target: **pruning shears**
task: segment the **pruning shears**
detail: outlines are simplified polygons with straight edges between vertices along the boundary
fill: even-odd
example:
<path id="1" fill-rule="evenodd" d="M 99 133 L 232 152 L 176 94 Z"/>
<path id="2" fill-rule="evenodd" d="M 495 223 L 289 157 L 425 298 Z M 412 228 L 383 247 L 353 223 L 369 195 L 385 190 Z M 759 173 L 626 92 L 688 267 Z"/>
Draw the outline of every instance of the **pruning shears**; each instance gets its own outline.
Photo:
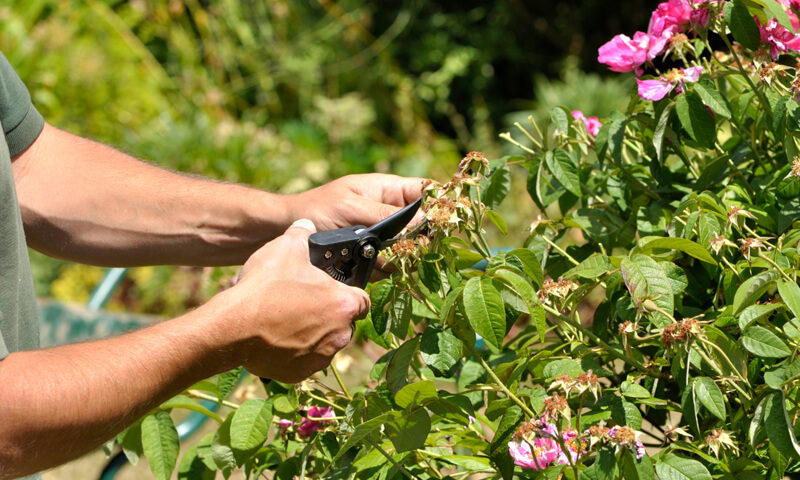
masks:
<path id="1" fill-rule="evenodd" d="M 397 235 L 413 218 L 420 206 L 421 198 L 370 227 L 361 225 L 314 233 L 309 237 L 309 252 L 311 263 L 326 272 L 333 278 L 348 285 L 364 288 L 367 284 L 371 273 L 375 265 L 379 251 L 391 245 L 404 236 Z"/>

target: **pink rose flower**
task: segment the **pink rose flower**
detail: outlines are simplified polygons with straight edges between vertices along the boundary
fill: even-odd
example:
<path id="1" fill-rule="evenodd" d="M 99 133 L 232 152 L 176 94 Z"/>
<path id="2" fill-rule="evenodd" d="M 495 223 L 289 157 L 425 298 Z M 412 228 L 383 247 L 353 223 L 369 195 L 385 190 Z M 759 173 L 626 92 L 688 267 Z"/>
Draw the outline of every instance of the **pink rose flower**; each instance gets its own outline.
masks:
<path id="1" fill-rule="evenodd" d="M 685 83 L 693 83 L 698 81 L 700 73 L 704 70 L 702 66 L 697 66 L 684 69 L 674 69 L 657 79 L 644 80 L 636 79 L 638 87 L 638 93 L 641 98 L 653 101 L 657 101 L 662 99 L 676 87 L 680 90 Z"/>
<path id="2" fill-rule="evenodd" d="M 609 66 L 610 70 L 617 72 L 626 72 L 636 70 L 637 75 L 641 74 L 641 65 L 652 60 L 665 49 L 669 36 L 661 36 L 649 35 L 643 32 L 635 32 L 633 39 L 623 34 L 617 35 L 598 49 L 598 61 Z"/>
<path id="3" fill-rule="evenodd" d="M 292 421 L 287 419 L 280 419 L 279 421 L 280 433 L 284 433 L 293 426 L 296 424 Z"/>
<path id="4" fill-rule="evenodd" d="M 588 132 L 592 137 L 596 137 L 599 131 L 603 124 L 599 120 L 596 116 L 585 117 L 582 111 L 578 110 L 573 110 L 571 113 L 574 119 L 583 122 Z"/>
<path id="5" fill-rule="evenodd" d="M 330 420 L 321 420 L 335 417 L 332 407 L 320 407 L 312 406 L 305 412 L 308 418 L 304 417 L 301 420 L 300 424 L 297 428 L 298 435 L 302 438 L 306 438 L 318 431 L 324 429 L 327 424 L 330 423 Z"/>
<path id="6" fill-rule="evenodd" d="M 516 440 L 508 442 L 509 452 L 514 460 L 514 464 L 526 469 L 541 470 L 553 464 L 567 464 L 571 462 L 556 440 L 558 433 L 557 426 L 543 419 L 533 420 L 519 428 L 528 432 L 521 438 L 515 436 Z M 569 455 L 574 462 L 579 454 L 576 438 L 578 434 L 574 429 L 569 429 L 561 435 L 569 450 Z"/>
<path id="7" fill-rule="evenodd" d="M 789 51 L 800 51 L 800 35 L 794 34 L 783 26 L 778 23 L 776 19 L 769 20 L 766 25 L 762 25 L 758 18 L 754 17 L 758 26 L 762 43 L 769 44 L 772 58 L 775 59 L 782 53 Z M 792 11 L 788 11 L 787 13 L 796 32 L 800 26 L 800 22 L 798 22 L 798 17 Z"/>
<path id="8" fill-rule="evenodd" d="M 659 4 L 655 11 L 653 11 L 649 24 L 647 33 L 654 36 L 661 37 L 667 32 L 668 36 L 685 31 L 689 25 L 690 21 L 690 17 L 693 10 L 692 6 L 688 0 L 671 0 Z"/>
<path id="9" fill-rule="evenodd" d="M 710 12 L 708 8 L 702 7 L 693 10 L 690 14 L 690 23 L 693 30 L 696 30 L 706 28 L 708 24 L 710 16 Z"/>

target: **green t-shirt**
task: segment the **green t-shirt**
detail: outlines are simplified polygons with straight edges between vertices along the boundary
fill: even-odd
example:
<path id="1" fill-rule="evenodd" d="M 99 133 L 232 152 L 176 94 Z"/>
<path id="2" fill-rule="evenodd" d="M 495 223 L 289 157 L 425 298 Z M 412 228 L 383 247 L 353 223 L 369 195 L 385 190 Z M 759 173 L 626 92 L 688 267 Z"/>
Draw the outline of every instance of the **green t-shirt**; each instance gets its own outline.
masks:
<path id="1" fill-rule="evenodd" d="M 30 146 L 43 129 L 44 119 L 32 105 L 29 92 L 3 54 L 0 51 L 0 120 L 4 135 L 0 136 L 0 292 L 0 359 L 15 351 L 33 349 L 39 347 L 38 315 L 25 238 L 12 172 L 10 159 Z"/>
<path id="2" fill-rule="evenodd" d="M 30 146 L 43 129 L 44 120 L 31 103 L 30 94 L 1 51 L 0 53 L 0 121 L 4 135 L 0 136 L 0 361 L 12 352 L 37 348 L 39 344 L 38 315 L 26 244 L 12 172 L 10 159 Z M 40 480 L 40 475 L 25 476 L 25 480 Z"/>

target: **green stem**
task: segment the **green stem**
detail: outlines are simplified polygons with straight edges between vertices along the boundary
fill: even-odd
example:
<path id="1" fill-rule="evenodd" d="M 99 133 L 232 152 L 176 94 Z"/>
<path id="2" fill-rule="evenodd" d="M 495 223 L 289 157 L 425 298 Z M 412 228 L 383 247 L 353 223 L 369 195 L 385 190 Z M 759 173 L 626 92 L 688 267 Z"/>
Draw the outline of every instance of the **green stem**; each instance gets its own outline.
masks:
<path id="1" fill-rule="evenodd" d="M 383 449 L 377 443 L 370 439 L 366 440 L 375 448 L 396 468 L 409 478 L 413 479 L 418 477 L 416 477 L 403 466 L 399 464 L 396 460 Z"/>
<path id="2" fill-rule="evenodd" d="M 605 352 L 618 359 L 630 364 L 643 373 L 653 377 L 653 372 L 633 357 L 628 357 L 620 353 L 592 332 L 584 327 L 579 323 L 574 321 L 560 312 L 549 306 L 542 304 L 543 308 L 550 313 L 556 316 L 562 321 L 567 323 L 597 344 L 603 348 Z M 655 376 L 661 377 L 660 374 Z"/>
<path id="3" fill-rule="evenodd" d="M 342 391 L 348 399 L 348 400 L 352 400 L 353 398 L 349 391 L 342 380 L 340 375 L 338 371 L 333 363 L 331 362 L 330 367 L 333 374 Z"/>
<path id="4" fill-rule="evenodd" d="M 218 397 L 196 390 L 187 390 L 186 394 L 191 397 L 207 400 L 215 402 L 219 402 L 220 404 L 234 409 L 238 409 L 241 405 L 225 400 L 219 401 Z"/>
<path id="5" fill-rule="evenodd" d="M 763 259 L 775 267 L 784 279 L 789 282 L 793 282 L 792 278 L 787 275 L 783 270 L 783 268 L 779 266 L 776 262 L 763 253 L 764 252 L 759 251 L 759 258 Z"/>
<path id="6" fill-rule="evenodd" d="M 580 263 L 559 246 L 555 243 L 546 235 L 543 235 L 540 237 L 554 249 L 576 266 Z"/>
<path id="7" fill-rule="evenodd" d="M 502 391 L 515 403 L 520 406 L 529 418 L 533 418 L 537 416 L 525 403 L 507 388 L 507 387 L 488 364 L 480 355 L 480 354 L 473 349 L 472 352 L 473 356 L 478 359 L 479 362 L 486 371 L 487 373 Z"/>

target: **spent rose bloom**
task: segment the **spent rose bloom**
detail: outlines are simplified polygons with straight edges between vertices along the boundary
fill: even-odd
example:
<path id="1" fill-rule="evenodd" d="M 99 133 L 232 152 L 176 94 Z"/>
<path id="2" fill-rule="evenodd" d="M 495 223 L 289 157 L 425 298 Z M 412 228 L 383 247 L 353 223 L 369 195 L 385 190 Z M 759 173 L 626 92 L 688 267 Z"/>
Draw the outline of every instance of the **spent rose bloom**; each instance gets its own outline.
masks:
<path id="1" fill-rule="evenodd" d="M 642 73 L 641 65 L 652 60 L 664 50 L 670 35 L 668 33 L 662 36 L 650 35 L 643 32 L 635 32 L 633 39 L 623 34 L 617 35 L 598 49 L 598 61 L 609 66 L 610 70 L 617 72 L 626 72 L 636 70 L 637 75 Z"/>
<path id="2" fill-rule="evenodd" d="M 698 81 L 699 77 L 703 70 L 703 66 L 696 66 L 696 67 L 673 69 L 657 79 L 644 80 L 636 79 L 638 86 L 638 93 L 640 97 L 647 100 L 656 101 L 661 100 L 676 87 L 680 90 L 685 83 L 693 83 Z"/>
<path id="3" fill-rule="evenodd" d="M 509 452 L 513 459 L 515 464 L 525 469 L 541 470 L 553 464 L 568 464 L 570 460 L 557 441 L 558 430 L 555 424 L 548 422 L 544 417 L 540 419 L 535 419 L 520 425 L 513 437 L 512 441 L 508 442 Z M 579 451 L 578 433 L 573 429 L 569 429 L 562 434 L 562 439 L 568 448 L 570 456 L 573 462 L 578 459 Z"/>
<path id="4" fill-rule="evenodd" d="M 596 137 L 599 131 L 603 124 L 599 120 L 596 116 L 585 117 L 582 111 L 578 110 L 573 110 L 571 113 L 575 120 L 582 121 L 586 127 L 587 131 L 592 137 Z"/>
<path id="5" fill-rule="evenodd" d="M 647 34 L 659 37 L 663 36 L 665 32 L 670 36 L 673 34 L 685 31 L 690 24 L 691 16 L 693 9 L 689 0 L 671 0 L 659 4 L 655 11 L 653 11 L 649 24 Z"/>
<path id="6" fill-rule="evenodd" d="M 302 438 L 306 438 L 318 431 L 323 429 L 331 420 L 321 420 L 335 417 L 332 407 L 322 407 L 310 406 L 306 412 L 307 417 L 302 418 L 298 427 L 297 428 L 298 435 Z"/>
<path id="7" fill-rule="evenodd" d="M 646 453 L 645 448 L 640 439 L 640 432 L 624 426 L 613 426 L 607 433 L 608 437 L 610 438 L 621 447 L 626 446 L 634 450 L 637 460 L 640 460 Z"/>
<path id="8" fill-rule="evenodd" d="M 790 31 L 780 24 L 773 18 L 763 26 L 757 17 L 754 17 L 758 26 L 760 34 L 761 42 L 769 45 L 773 61 L 782 53 L 789 51 L 793 51 L 800 52 L 800 35 L 795 34 Z M 798 18 L 792 11 L 787 12 L 794 29 L 797 30 L 800 25 Z"/>

